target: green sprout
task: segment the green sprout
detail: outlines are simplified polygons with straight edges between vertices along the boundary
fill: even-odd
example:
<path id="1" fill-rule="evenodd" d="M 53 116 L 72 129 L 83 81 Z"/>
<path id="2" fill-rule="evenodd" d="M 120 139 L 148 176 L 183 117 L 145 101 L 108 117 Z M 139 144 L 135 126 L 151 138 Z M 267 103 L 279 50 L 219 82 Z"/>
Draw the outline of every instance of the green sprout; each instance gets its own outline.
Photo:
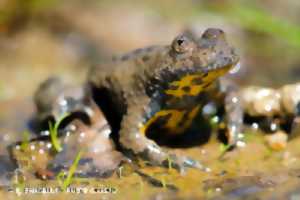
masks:
<path id="1" fill-rule="evenodd" d="M 58 129 L 60 125 L 65 118 L 69 116 L 69 113 L 66 113 L 60 117 L 54 124 L 50 121 L 49 124 L 49 128 L 51 141 L 54 147 L 54 148 L 57 152 L 61 152 L 63 148 L 62 147 L 58 139 Z"/>
<path id="2" fill-rule="evenodd" d="M 207 197 L 210 198 L 213 196 L 213 189 L 211 188 L 209 188 L 206 192 Z"/>
<path id="3" fill-rule="evenodd" d="M 217 115 L 213 115 L 215 116 L 212 116 L 209 120 L 210 125 L 212 128 L 213 129 L 217 129 L 220 122 L 220 120 L 218 116 Z"/>
<path id="4" fill-rule="evenodd" d="M 15 189 L 18 196 L 20 196 L 24 191 L 25 187 L 25 183 L 23 182 L 19 182 L 18 184 L 17 182 L 16 188 L 17 189 Z"/>
<path id="5" fill-rule="evenodd" d="M 220 154 L 219 159 L 222 159 L 223 157 L 226 153 L 232 146 L 233 145 L 221 143 L 219 147 Z"/>
<path id="6" fill-rule="evenodd" d="M 274 152 L 272 148 L 268 147 L 266 147 L 265 155 L 264 158 L 266 159 L 271 157 Z"/>
<path id="7" fill-rule="evenodd" d="M 223 153 L 227 151 L 228 151 L 231 146 L 232 145 L 228 144 L 221 143 L 219 147 L 220 152 Z"/>
<path id="8" fill-rule="evenodd" d="M 171 170 L 173 162 L 171 158 L 170 157 L 169 155 L 167 158 L 168 166 L 168 170 Z"/>
<path id="9" fill-rule="evenodd" d="M 165 189 L 167 185 L 165 178 L 166 177 L 162 177 L 160 180 L 163 188 Z"/>
<path id="10" fill-rule="evenodd" d="M 15 173 L 14 175 L 14 179 L 15 191 L 18 196 L 19 196 L 24 192 L 25 184 L 25 178 L 22 173 L 18 168 L 14 173 Z"/>
<path id="11" fill-rule="evenodd" d="M 65 174 L 64 170 L 63 172 L 62 170 L 57 176 L 57 180 L 61 183 L 63 191 L 65 191 L 67 188 L 71 183 L 73 179 L 73 176 L 76 170 L 82 155 L 82 151 L 79 151 L 76 156 L 72 164 L 69 169 L 68 174 L 67 172 L 67 176 L 64 180 Z"/>
<path id="12" fill-rule="evenodd" d="M 118 168 L 119 179 L 120 178 L 122 178 L 123 172 L 123 168 L 125 167 L 121 166 Z"/>
<path id="13" fill-rule="evenodd" d="M 22 151 L 25 151 L 27 148 L 29 144 L 30 136 L 29 130 L 28 132 L 27 130 L 23 132 L 22 137 L 22 141 L 20 147 Z"/>

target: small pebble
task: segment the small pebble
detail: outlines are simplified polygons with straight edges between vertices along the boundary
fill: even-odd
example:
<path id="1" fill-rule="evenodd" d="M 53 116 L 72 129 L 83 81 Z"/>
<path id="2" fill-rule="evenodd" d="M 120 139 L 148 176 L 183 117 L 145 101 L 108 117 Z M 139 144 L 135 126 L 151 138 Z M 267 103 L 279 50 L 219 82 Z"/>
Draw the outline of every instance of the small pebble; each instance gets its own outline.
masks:
<path id="1" fill-rule="evenodd" d="M 265 140 L 267 144 L 272 150 L 279 151 L 285 149 L 287 145 L 288 136 L 285 132 L 281 131 L 278 131 L 273 134 L 265 136 Z"/>

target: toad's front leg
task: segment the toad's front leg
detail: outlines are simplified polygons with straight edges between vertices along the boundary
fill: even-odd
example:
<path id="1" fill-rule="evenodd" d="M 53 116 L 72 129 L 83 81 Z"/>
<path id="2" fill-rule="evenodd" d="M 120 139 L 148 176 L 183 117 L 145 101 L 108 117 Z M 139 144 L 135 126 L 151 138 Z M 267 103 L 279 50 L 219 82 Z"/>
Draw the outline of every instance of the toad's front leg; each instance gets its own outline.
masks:
<path id="1" fill-rule="evenodd" d="M 225 101 L 226 120 L 227 124 L 227 130 L 228 144 L 235 146 L 238 146 L 244 143 L 242 141 L 242 136 L 243 116 L 243 111 L 240 97 L 239 97 L 237 92 L 231 92 L 226 96 Z"/>
<path id="2" fill-rule="evenodd" d="M 158 165 L 167 167 L 171 164 L 172 167 L 182 172 L 186 167 L 191 168 L 197 168 L 202 170 L 207 171 L 208 169 L 202 166 L 199 162 L 187 157 L 178 155 L 168 152 L 160 147 L 156 142 L 146 137 L 145 132 L 143 129 L 143 125 L 145 124 L 144 117 L 147 112 L 149 101 L 148 97 L 140 97 L 132 99 L 128 104 L 127 114 L 123 118 L 121 125 L 120 136 L 120 142 L 122 146 L 126 149 L 130 150 L 137 156 L 148 161 L 154 165 Z M 133 100 L 138 98 L 138 101 Z"/>
<path id="3" fill-rule="evenodd" d="M 243 119 L 243 113 L 244 115 L 242 101 L 240 96 L 239 89 L 236 85 L 228 80 L 222 78 L 221 83 L 222 87 L 221 88 L 221 92 L 223 93 L 224 99 L 223 99 L 225 111 L 225 132 L 227 139 L 228 144 L 233 147 L 242 145 L 245 143 L 242 141 L 243 135 L 242 136 Z"/>

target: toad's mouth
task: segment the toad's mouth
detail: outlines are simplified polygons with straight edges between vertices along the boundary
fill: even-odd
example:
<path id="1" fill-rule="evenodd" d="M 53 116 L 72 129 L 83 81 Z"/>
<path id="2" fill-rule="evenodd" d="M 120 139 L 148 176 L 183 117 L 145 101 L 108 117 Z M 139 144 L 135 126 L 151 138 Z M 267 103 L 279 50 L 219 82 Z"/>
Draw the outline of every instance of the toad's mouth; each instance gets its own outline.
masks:
<path id="1" fill-rule="evenodd" d="M 204 73 L 209 74 L 213 78 L 217 78 L 224 75 L 234 69 L 235 69 L 235 68 L 237 64 L 230 64 L 226 65 L 220 66 L 215 67 L 215 66 L 207 68 L 208 69 L 204 71 Z"/>
<path id="2" fill-rule="evenodd" d="M 225 73 L 233 71 L 237 71 L 237 68 L 238 70 L 240 66 L 239 62 L 239 58 L 236 54 L 236 56 L 230 57 L 225 57 L 218 62 L 217 62 L 210 64 L 209 63 L 207 67 L 202 68 L 204 73 L 209 73 L 213 74 L 215 71 L 215 73 L 220 75 L 220 76 L 225 74 Z"/>

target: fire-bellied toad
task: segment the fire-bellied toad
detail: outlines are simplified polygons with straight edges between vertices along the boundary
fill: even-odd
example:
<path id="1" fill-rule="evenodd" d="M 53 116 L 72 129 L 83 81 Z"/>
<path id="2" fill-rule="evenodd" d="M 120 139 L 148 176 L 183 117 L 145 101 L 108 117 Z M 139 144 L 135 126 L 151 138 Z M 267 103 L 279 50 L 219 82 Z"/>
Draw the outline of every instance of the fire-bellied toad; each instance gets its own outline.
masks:
<path id="1" fill-rule="evenodd" d="M 242 112 L 239 101 L 231 87 L 218 82 L 218 78 L 225 74 L 238 63 L 239 58 L 232 47 L 226 41 L 224 32 L 219 29 L 210 28 L 206 30 L 199 39 L 183 34 L 176 37 L 170 45 L 164 46 L 154 46 L 147 48 L 139 49 L 96 66 L 91 69 L 88 78 L 89 83 L 100 98 L 101 102 L 99 103 L 112 126 L 119 136 L 119 141 L 122 147 L 147 160 L 154 164 L 164 165 L 171 159 L 174 168 L 190 167 L 203 168 L 198 162 L 186 157 L 179 157 L 164 150 L 153 140 L 146 136 L 154 130 L 160 134 L 179 135 L 188 132 L 196 116 L 206 103 L 213 101 L 220 105 L 225 103 L 227 138 L 230 144 L 235 145 L 238 140 L 238 135 L 242 122 Z"/>

